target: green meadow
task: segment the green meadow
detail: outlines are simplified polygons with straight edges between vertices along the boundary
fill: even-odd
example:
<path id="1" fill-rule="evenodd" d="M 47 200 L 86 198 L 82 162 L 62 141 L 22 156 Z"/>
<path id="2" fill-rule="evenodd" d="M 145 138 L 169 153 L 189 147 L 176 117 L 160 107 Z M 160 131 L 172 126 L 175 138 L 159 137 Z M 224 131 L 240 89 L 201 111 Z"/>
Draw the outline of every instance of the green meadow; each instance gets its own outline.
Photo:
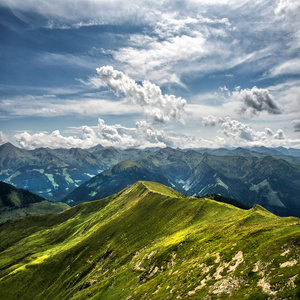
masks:
<path id="1" fill-rule="evenodd" d="M 250 209 L 243 209 L 207 198 L 188 197 L 158 183 L 140 181 L 116 194 L 101 200 L 81 204 L 60 213 L 22 218 L 5 222 L 0 227 L 0 299 L 58 299 L 182 299 L 298 299 L 300 295 L 299 259 L 300 255 L 300 219 L 293 217 L 279 217 L 274 215 L 257 205 Z"/>

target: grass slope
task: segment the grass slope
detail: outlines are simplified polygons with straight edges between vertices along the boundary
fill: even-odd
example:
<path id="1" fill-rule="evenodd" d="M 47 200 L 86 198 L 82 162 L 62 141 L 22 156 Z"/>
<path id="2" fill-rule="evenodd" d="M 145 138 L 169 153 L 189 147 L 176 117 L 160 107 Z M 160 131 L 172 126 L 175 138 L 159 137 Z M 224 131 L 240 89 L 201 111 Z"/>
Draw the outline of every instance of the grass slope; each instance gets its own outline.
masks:
<path id="1" fill-rule="evenodd" d="M 105 199 L 87 203 L 83 203 L 61 213 L 6 222 L 0 226 L 0 299 L 175 299 L 179 298 L 198 299 L 296 299 L 300 296 L 299 256 L 300 252 L 300 224 L 298 218 L 283 218 L 275 216 L 258 205 L 249 210 L 242 210 L 231 205 L 204 198 L 187 197 L 160 184 L 148 182 L 138 182 L 118 193 Z"/>

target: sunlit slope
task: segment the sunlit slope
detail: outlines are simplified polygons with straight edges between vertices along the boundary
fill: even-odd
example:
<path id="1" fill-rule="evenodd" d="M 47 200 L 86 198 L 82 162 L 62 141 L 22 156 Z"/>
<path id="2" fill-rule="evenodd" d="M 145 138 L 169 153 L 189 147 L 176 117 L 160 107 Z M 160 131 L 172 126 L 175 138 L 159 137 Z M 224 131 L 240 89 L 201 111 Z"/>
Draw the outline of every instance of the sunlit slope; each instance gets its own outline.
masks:
<path id="1" fill-rule="evenodd" d="M 187 197 L 160 184 L 148 182 L 139 182 L 110 197 L 97 201 L 81 204 L 62 213 L 7 222 L 0 227 L 0 299 L 174 299 L 178 298 L 201 299 L 206 296 L 210 299 L 250 299 L 285 298 L 296 299 L 300 294 L 299 260 L 300 248 L 300 233 L 299 218 L 280 218 L 257 206 L 249 210 L 242 210 L 230 205 L 203 198 Z"/>

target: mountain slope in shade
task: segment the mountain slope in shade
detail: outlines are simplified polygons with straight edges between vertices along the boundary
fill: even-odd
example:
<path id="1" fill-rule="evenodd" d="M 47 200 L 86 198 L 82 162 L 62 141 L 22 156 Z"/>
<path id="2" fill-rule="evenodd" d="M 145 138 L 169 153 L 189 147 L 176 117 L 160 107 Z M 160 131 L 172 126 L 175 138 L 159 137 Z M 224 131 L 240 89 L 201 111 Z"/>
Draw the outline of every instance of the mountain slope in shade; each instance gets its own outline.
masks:
<path id="1" fill-rule="evenodd" d="M 255 156 L 215 156 L 206 153 L 202 154 L 192 150 L 184 152 L 170 148 L 164 148 L 144 159 L 132 163 L 121 163 L 88 181 L 66 197 L 63 201 L 76 204 L 105 197 L 115 193 L 138 180 L 147 180 L 159 182 L 174 188 L 183 193 L 190 196 L 204 196 L 208 194 L 216 194 L 235 199 L 244 204 L 251 207 L 255 204 L 259 204 L 277 215 L 300 217 L 300 203 L 299 199 L 300 189 L 300 168 L 284 160 L 266 156 L 260 158 Z"/>
<path id="2" fill-rule="evenodd" d="M 144 151 L 135 149 L 118 150 L 111 147 L 107 148 L 100 146 L 87 150 L 78 148 L 64 149 L 39 148 L 34 150 L 27 150 L 21 149 L 9 143 L 0 146 L 0 180 L 10 183 L 19 188 L 24 188 L 49 200 L 59 201 L 83 183 L 90 179 L 90 178 L 111 167 L 115 164 L 129 158 L 135 160 L 145 158 L 153 152 L 145 150 Z"/>
<path id="3" fill-rule="evenodd" d="M 169 179 L 171 183 L 176 184 L 177 189 L 185 194 L 203 196 L 209 194 L 219 194 L 225 197 L 233 198 L 249 206 L 253 206 L 255 203 L 263 206 L 274 213 L 283 216 L 288 216 L 290 215 L 300 217 L 300 203 L 299 199 L 300 189 L 300 168 L 296 165 L 289 163 L 283 159 L 279 159 L 268 156 L 259 157 L 253 156 L 215 156 L 206 153 L 202 154 L 192 151 L 184 152 L 166 148 L 148 157 L 147 159 L 136 162 L 151 171 L 163 175 Z"/>
<path id="4" fill-rule="evenodd" d="M 55 213 L 60 212 L 70 207 L 64 203 L 56 202 L 52 202 L 48 201 L 43 198 L 28 191 L 29 190 L 18 189 L 11 185 L 0 181 L 0 223 L 21 217 L 28 216 L 40 215 L 48 213 Z"/>
<path id="5" fill-rule="evenodd" d="M 300 217 L 300 203 L 299 199 L 300 187 L 300 171 L 298 167 L 294 166 L 283 160 L 274 158 L 269 156 L 261 159 L 256 158 L 238 157 L 221 157 L 207 156 L 196 168 L 192 170 L 188 179 L 185 187 L 187 194 L 192 195 L 218 194 L 238 200 L 247 205 L 252 206 L 256 203 L 265 207 L 269 210 L 277 214 L 284 216 L 292 215 Z"/>
<path id="6" fill-rule="evenodd" d="M 66 197 L 62 201 L 72 206 L 76 205 L 82 202 L 90 201 L 104 198 L 118 192 L 139 180 L 153 181 L 161 183 L 169 186 L 171 185 L 168 179 L 163 175 L 152 172 L 147 169 L 142 167 L 136 163 L 130 160 L 126 160 L 122 162 L 96 176 L 76 189 Z"/>
<path id="7" fill-rule="evenodd" d="M 139 182 L 108 198 L 79 205 L 59 214 L 37 217 L 31 217 L 3 224 L 0 228 L 0 296 L 4 299 L 135 299 L 297 299 L 300 295 L 299 261 L 300 249 L 300 232 L 299 219 L 277 217 L 258 205 L 248 210 L 242 210 L 231 205 L 204 198 L 187 197 L 165 186 L 151 182 Z"/>

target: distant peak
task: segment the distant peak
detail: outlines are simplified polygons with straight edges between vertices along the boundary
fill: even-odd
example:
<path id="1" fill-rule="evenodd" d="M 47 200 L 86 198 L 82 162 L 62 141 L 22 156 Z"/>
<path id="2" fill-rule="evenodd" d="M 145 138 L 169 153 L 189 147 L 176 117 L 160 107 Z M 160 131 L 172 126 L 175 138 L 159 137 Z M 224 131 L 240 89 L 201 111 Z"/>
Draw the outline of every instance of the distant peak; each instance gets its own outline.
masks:
<path id="1" fill-rule="evenodd" d="M 17 147 L 16 146 L 9 142 L 8 142 L 4 144 L 0 146 L 0 147 L 7 148 L 19 148 Z"/>
<path id="2" fill-rule="evenodd" d="M 19 151 L 24 149 L 22 149 L 17 147 L 9 142 L 6 143 L 0 146 L 0 148 L 2 151 L 9 152 L 14 152 Z"/>

